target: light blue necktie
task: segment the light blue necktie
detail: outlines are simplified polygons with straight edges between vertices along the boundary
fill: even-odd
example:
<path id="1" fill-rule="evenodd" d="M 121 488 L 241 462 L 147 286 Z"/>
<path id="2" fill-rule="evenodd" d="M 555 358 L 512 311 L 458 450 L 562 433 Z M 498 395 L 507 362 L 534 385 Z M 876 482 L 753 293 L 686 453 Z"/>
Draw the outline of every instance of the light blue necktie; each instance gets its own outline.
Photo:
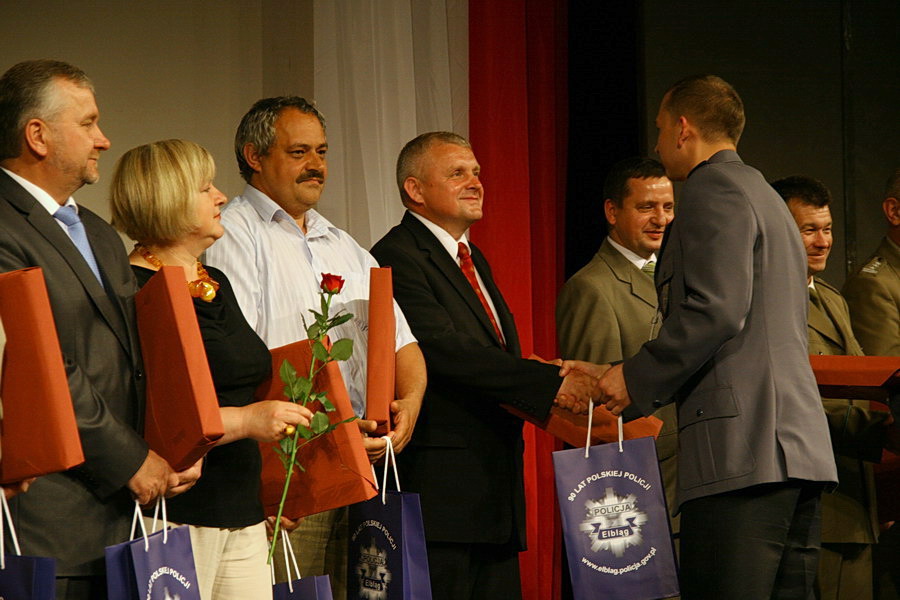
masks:
<path id="1" fill-rule="evenodd" d="M 53 215 L 56 219 L 66 225 L 68 233 L 73 242 L 102 286 L 103 284 L 100 272 L 86 234 L 85 229 L 75 207 L 70 205 L 60 207 Z"/>

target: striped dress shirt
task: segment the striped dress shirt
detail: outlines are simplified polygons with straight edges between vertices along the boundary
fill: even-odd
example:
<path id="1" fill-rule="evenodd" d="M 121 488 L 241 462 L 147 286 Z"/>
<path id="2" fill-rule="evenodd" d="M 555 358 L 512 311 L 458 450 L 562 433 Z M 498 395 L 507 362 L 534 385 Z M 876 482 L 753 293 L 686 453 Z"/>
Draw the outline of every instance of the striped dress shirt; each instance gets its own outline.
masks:
<path id="1" fill-rule="evenodd" d="M 249 324 L 271 349 L 307 338 L 304 323 L 312 323 L 311 309 L 319 310 L 321 275 L 330 272 L 345 279 L 343 290 L 332 298 L 331 315 L 349 311 L 355 317 L 330 331 L 332 340 L 347 338 L 353 340 L 354 348 L 350 359 L 339 364 L 356 416 L 364 417 L 365 411 L 366 364 L 369 280 L 370 268 L 379 266 L 374 258 L 348 235 L 311 208 L 306 214 L 306 234 L 278 204 L 249 184 L 242 193 L 223 208 L 221 221 L 227 232 L 206 253 L 206 263 L 223 271 L 232 283 L 238 302 Z M 396 350 L 416 341 L 399 307 L 395 301 L 396 333 Z"/>

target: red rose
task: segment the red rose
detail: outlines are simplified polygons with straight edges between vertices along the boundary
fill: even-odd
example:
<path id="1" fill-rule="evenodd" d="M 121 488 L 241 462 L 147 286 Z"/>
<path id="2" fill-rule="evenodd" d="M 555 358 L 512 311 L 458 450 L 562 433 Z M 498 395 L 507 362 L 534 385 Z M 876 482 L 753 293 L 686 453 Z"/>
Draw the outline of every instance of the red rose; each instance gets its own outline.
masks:
<path id="1" fill-rule="evenodd" d="M 328 293 L 339 293 L 344 285 L 344 281 L 342 277 L 338 275 L 322 273 L 321 289 Z"/>

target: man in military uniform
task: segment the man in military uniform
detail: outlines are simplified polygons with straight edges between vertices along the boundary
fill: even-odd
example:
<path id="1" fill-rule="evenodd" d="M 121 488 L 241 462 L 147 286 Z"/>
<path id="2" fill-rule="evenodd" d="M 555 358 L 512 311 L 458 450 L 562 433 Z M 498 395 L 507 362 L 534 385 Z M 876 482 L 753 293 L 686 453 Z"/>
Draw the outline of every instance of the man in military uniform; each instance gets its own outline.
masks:
<path id="1" fill-rule="evenodd" d="M 900 169 L 896 169 L 888 181 L 882 208 L 890 229 L 875 252 L 856 273 L 847 279 L 842 291 L 849 305 L 854 332 L 868 355 L 900 356 Z"/>
<path id="2" fill-rule="evenodd" d="M 816 589 L 818 599 L 873 598 L 872 545 L 877 541 L 878 527 L 872 462 L 880 462 L 889 413 L 869 410 L 869 401 L 822 398 L 828 419 L 839 477 L 839 485 L 835 492 L 822 496 L 822 545 Z M 810 354 L 858 356 L 864 354 L 853 333 L 847 303 L 836 289 L 815 275 L 825 270 L 833 239 L 829 191 L 822 183 L 810 177 L 794 176 L 775 181 L 772 185 L 784 199 L 799 228 L 807 254 L 808 282 L 810 293 L 808 328 Z"/>
<path id="3" fill-rule="evenodd" d="M 653 276 L 656 258 L 666 228 L 675 216 L 673 187 L 661 163 L 653 159 L 636 157 L 623 160 L 612 167 L 604 183 L 604 213 L 610 231 L 593 259 L 566 282 L 559 295 L 556 311 L 557 334 L 561 357 L 601 364 L 621 361 L 635 354 L 644 342 L 654 338 L 658 332 L 657 297 Z M 657 441 L 657 450 L 667 497 L 670 503 L 674 501 L 677 475 L 677 412 L 673 403 L 654 413 L 664 424 Z M 672 520 L 673 533 L 678 533 L 678 518 Z"/>
<path id="4" fill-rule="evenodd" d="M 882 205 L 883 212 L 888 223 L 888 231 L 873 255 L 845 283 L 843 292 L 849 306 L 853 329 L 865 352 L 870 355 L 900 356 L 900 169 L 896 169 L 888 180 Z M 879 599 L 900 598 L 900 525 L 895 525 L 883 533 L 874 551 L 876 586 Z M 896 477 L 896 462 L 888 461 L 881 468 L 880 476 Z M 899 400 L 892 404 L 896 415 L 900 404 Z M 881 515 L 882 522 L 891 519 L 894 515 Z"/>

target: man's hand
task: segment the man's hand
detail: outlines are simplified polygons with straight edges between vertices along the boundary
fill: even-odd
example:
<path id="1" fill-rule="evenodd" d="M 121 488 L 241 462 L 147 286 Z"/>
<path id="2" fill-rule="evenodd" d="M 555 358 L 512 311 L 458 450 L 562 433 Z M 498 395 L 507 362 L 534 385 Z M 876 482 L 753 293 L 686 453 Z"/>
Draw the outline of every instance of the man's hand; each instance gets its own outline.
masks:
<path id="1" fill-rule="evenodd" d="M 577 360 L 566 360 L 561 362 L 560 376 L 564 377 L 573 371 L 579 371 L 599 379 L 602 376 L 612 367 L 608 364 L 597 364 L 589 362 Z"/>
<path id="2" fill-rule="evenodd" d="M 555 401 L 556 405 L 571 411 L 576 414 L 587 414 L 590 400 L 598 397 L 597 378 L 578 370 L 568 369 L 562 384 L 559 389 Z"/>
<path id="3" fill-rule="evenodd" d="M 379 460 L 385 455 L 387 443 L 383 438 L 371 438 L 367 435 L 375 432 L 377 428 L 377 422 L 373 420 L 357 419 L 356 422 L 360 430 L 368 457 L 371 464 L 375 464 Z"/>
<path id="4" fill-rule="evenodd" d="M 619 416 L 632 402 L 624 378 L 622 363 L 608 369 L 604 375 L 599 379 L 600 397 L 600 401 L 604 403 L 607 409 L 615 416 Z"/>
<path id="5" fill-rule="evenodd" d="M 166 461 L 150 449 L 145 460 L 128 482 L 127 486 L 141 506 L 148 504 L 159 496 L 165 494 L 170 485 L 170 477 L 176 477 L 174 472 Z M 176 482 L 177 478 L 171 480 L 171 482 Z"/>
<path id="6" fill-rule="evenodd" d="M 190 467 L 180 472 L 174 472 L 169 479 L 169 488 L 165 495 L 167 499 L 185 492 L 191 488 L 201 476 L 202 472 L 203 457 Z"/>
<path id="7" fill-rule="evenodd" d="M 18 494 L 21 493 L 27 492 L 30 486 L 37 478 L 29 478 L 21 481 L 2 485 L 3 491 L 6 498 L 9 499 Z"/>
<path id="8" fill-rule="evenodd" d="M 417 398 L 398 399 L 391 403 L 390 407 L 392 415 L 393 429 L 390 434 L 395 453 L 403 450 L 411 438 L 421 407 L 421 397 Z"/>
<path id="9" fill-rule="evenodd" d="M 287 533 L 289 533 L 296 529 L 302 522 L 304 518 L 302 517 L 296 520 L 292 520 L 283 516 L 281 518 L 281 529 Z M 270 516 L 265 519 L 267 538 L 271 541 L 274 534 L 275 516 Z"/>

